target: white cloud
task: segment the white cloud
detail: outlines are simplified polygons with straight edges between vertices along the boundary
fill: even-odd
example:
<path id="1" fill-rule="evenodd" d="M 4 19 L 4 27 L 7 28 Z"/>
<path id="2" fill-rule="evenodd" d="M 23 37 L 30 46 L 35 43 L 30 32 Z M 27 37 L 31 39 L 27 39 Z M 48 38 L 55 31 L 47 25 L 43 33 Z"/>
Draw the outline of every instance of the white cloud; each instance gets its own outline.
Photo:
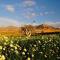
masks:
<path id="1" fill-rule="evenodd" d="M 44 16 L 44 14 L 42 13 L 40 13 L 40 16 Z"/>
<path id="2" fill-rule="evenodd" d="M 52 15 L 56 13 L 54 12 L 48 11 L 50 12 L 46 11 L 44 12 L 40 12 L 40 16 Z"/>
<path id="3" fill-rule="evenodd" d="M 0 17 L 0 27 L 12 26 L 20 26 L 22 23 L 16 20 L 4 17 Z"/>
<path id="4" fill-rule="evenodd" d="M 36 2 L 31 0 L 24 0 L 26 1 L 22 1 L 24 2 L 22 3 L 24 7 L 29 7 L 37 5 L 36 4 Z"/>
<path id="5" fill-rule="evenodd" d="M 23 16 L 29 19 L 36 17 L 38 15 L 34 12 L 27 12 L 23 14 Z"/>
<path id="6" fill-rule="evenodd" d="M 40 12 L 40 16 L 45 16 L 49 14 L 49 12 Z"/>
<path id="7" fill-rule="evenodd" d="M 50 13 L 48 12 L 43 13 L 46 15 L 47 15 Z"/>
<path id="8" fill-rule="evenodd" d="M 48 22 L 50 21 L 46 22 L 43 24 L 47 24 L 54 27 L 59 28 L 60 28 L 60 22 Z"/>
<path id="9" fill-rule="evenodd" d="M 13 5 L 7 5 L 6 4 L 5 9 L 10 12 L 14 12 L 14 10 L 15 10 Z"/>

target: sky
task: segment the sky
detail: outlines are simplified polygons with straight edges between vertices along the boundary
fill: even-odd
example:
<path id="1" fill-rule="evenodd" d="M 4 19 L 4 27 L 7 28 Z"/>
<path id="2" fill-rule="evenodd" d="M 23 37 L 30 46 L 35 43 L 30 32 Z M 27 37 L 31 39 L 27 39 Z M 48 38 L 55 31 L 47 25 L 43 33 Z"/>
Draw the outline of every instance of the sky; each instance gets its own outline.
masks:
<path id="1" fill-rule="evenodd" d="M 13 26 L 11 25 L 15 26 L 19 26 L 27 24 L 36 24 L 34 25 L 42 24 L 46 24 L 51 25 L 56 27 L 60 27 L 60 0 L 0 0 L 0 26 Z"/>

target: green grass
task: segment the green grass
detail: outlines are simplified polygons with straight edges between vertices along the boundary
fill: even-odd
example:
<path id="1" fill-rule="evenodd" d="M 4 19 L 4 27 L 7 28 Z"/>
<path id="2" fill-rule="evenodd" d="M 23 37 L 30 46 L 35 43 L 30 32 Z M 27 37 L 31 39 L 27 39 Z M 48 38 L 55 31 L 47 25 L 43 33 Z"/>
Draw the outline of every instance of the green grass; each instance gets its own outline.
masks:
<path id="1" fill-rule="evenodd" d="M 32 36 L 28 39 L 25 37 L 20 38 L 22 37 L 1 37 L 3 38 L 0 37 L 0 60 L 1 60 L 1 58 L 3 58 L 3 60 L 59 60 L 60 58 L 60 35 L 58 34 L 55 34 L 51 35 L 46 35 Z M 3 57 L 1 56 L 5 56 Z"/>

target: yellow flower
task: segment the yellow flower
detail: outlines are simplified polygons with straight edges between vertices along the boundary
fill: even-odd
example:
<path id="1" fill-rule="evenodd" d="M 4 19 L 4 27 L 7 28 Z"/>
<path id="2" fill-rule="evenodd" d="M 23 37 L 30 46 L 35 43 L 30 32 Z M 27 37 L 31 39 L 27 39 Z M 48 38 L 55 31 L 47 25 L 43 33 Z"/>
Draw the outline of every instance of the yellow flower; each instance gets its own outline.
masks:
<path id="1" fill-rule="evenodd" d="M 5 60 L 5 56 L 4 55 L 0 55 L 0 60 Z"/>
<path id="2" fill-rule="evenodd" d="M 13 41 L 10 42 L 13 43 Z"/>
<path id="3" fill-rule="evenodd" d="M 0 46 L 0 50 L 2 50 L 2 46 Z"/>
<path id="4" fill-rule="evenodd" d="M 28 56 L 27 60 L 31 60 L 30 56 L 29 58 Z"/>
<path id="5" fill-rule="evenodd" d="M 19 53 L 16 49 L 15 52 L 17 55 Z"/>
<path id="6" fill-rule="evenodd" d="M 16 45 L 17 47 L 21 47 L 17 44 Z"/>
<path id="7" fill-rule="evenodd" d="M 7 42 L 8 41 L 8 37 L 4 36 L 3 37 L 6 41 Z"/>
<path id="8" fill-rule="evenodd" d="M 17 46 L 15 46 L 14 47 L 17 51 Z"/>
<path id="9" fill-rule="evenodd" d="M 43 39 L 44 39 L 43 35 L 42 38 Z"/>
<path id="10" fill-rule="evenodd" d="M 11 47 L 11 51 L 14 51 L 13 47 L 12 49 Z"/>
<path id="11" fill-rule="evenodd" d="M 25 53 L 27 51 L 25 47 L 24 49 Z"/>
<path id="12" fill-rule="evenodd" d="M 6 41 L 5 43 L 4 41 L 4 45 L 7 45 Z"/>
<path id="13" fill-rule="evenodd" d="M 35 51 L 37 50 L 33 47 L 32 50 Z"/>

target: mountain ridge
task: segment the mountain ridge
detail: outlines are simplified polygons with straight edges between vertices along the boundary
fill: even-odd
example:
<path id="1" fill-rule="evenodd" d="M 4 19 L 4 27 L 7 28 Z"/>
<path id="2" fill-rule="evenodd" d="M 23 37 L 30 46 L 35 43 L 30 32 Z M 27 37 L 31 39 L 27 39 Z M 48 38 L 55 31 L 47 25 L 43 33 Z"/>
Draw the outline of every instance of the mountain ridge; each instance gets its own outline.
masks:
<path id="1" fill-rule="evenodd" d="M 0 34 L 9 35 L 26 35 L 26 31 L 27 32 L 31 31 L 31 34 L 38 33 L 47 33 L 56 32 L 60 32 L 60 28 L 56 28 L 52 26 L 46 24 L 43 24 L 39 25 L 34 25 L 36 26 L 30 25 L 25 25 L 20 27 L 12 26 L 4 27 L 0 27 Z"/>

